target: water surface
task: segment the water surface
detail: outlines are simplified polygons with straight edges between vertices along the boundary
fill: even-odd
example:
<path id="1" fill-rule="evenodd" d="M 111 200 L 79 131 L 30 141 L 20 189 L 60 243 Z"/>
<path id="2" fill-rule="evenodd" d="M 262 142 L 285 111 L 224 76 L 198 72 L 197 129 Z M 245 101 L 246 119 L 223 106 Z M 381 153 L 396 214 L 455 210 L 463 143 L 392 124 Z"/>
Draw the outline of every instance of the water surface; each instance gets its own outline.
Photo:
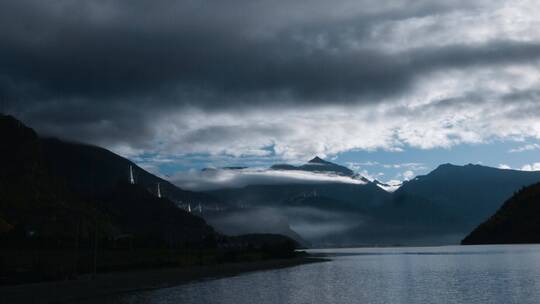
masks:
<path id="1" fill-rule="evenodd" d="M 447 247 L 361 248 L 312 250 L 313 253 L 325 253 L 332 256 L 332 261 L 298 266 L 290 268 L 243 274 L 239 276 L 193 283 L 175 287 L 141 292 L 113 297 L 109 299 L 100 299 L 99 303 L 171 303 L 196 304 L 215 303 L 232 304 L 255 303 L 329 303 L 502 303 L 540 303 L 540 245 L 514 245 L 512 246 L 451 246 Z"/>

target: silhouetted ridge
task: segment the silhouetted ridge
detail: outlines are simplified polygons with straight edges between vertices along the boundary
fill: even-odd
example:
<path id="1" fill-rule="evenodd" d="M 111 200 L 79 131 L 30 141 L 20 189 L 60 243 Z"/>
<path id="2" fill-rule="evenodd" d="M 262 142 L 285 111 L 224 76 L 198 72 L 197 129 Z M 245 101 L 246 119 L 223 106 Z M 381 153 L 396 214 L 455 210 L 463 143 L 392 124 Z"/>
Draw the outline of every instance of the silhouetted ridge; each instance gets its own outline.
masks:
<path id="1" fill-rule="evenodd" d="M 0 148 L 0 216 L 4 232 L 9 232 L 16 240 L 30 234 L 35 237 L 54 238 L 60 239 L 74 235 L 73 227 L 78 219 L 92 218 L 94 220 L 102 217 L 75 195 L 68 190 L 63 179 L 53 174 L 47 161 L 43 154 L 42 144 L 35 131 L 27 127 L 12 116 L 0 115 L 0 137 L 2 141 Z"/>
<path id="2" fill-rule="evenodd" d="M 113 238 L 120 233 L 133 233 L 146 232 L 141 237 L 166 241 L 179 240 L 195 241 L 180 232 L 188 228 L 188 234 L 191 238 L 200 239 L 214 232 L 203 220 L 181 210 L 170 200 L 156 198 L 157 182 L 161 183 L 161 190 L 169 196 L 203 200 L 209 195 L 184 191 L 136 166 L 132 162 L 104 149 L 89 145 L 63 142 L 55 139 L 40 139 L 35 132 L 11 116 L 1 115 L 0 120 L 0 135 L 3 141 L 0 150 L 0 212 L 1 231 L 13 230 L 21 236 L 29 233 L 35 237 L 52 237 L 58 239 L 64 237 L 72 237 L 76 232 L 75 226 L 83 226 L 78 233 L 89 235 L 90 223 L 101 222 L 107 236 Z M 127 185 L 129 166 L 136 167 L 136 185 Z M 147 229 L 152 229 L 153 233 L 146 233 Z M 194 225 L 199 229 L 192 229 Z M 158 219 L 151 221 L 153 217 Z"/>
<path id="3" fill-rule="evenodd" d="M 466 245 L 479 244 L 505 244 L 528 243 L 540 243 L 540 182 L 522 189 L 505 202 L 501 208 L 492 216 L 471 232 L 468 236 L 463 239 L 462 244 Z"/>
<path id="4" fill-rule="evenodd" d="M 220 204 L 220 200 L 205 194 L 181 189 L 173 184 L 146 171 L 129 160 L 103 148 L 91 145 L 68 142 L 56 139 L 48 138 L 42 140 L 45 155 L 54 173 L 65 178 L 68 185 L 72 190 L 86 195 L 105 192 L 111 190 L 119 183 L 129 182 L 129 171 L 132 166 L 136 184 L 157 195 L 157 184 L 159 183 L 163 196 L 177 202 L 189 202 L 215 206 Z"/>

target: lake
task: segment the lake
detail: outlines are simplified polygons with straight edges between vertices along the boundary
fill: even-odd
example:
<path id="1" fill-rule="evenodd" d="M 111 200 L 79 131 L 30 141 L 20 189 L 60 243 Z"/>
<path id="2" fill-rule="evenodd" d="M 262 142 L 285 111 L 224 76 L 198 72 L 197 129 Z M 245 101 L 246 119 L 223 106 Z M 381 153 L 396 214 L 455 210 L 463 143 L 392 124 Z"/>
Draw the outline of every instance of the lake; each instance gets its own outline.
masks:
<path id="1" fill-rule="evenodd" d="M 291 268 L 243 274 L 238 276 L 205 281 L 174 287 L 122 295 L 100 300 L 99 303 L 175 303 L 190 304 L 220 303 L 229 304 L 258 303 L 413 303 L 540 303 L 540 245 L 512 245 L 510 246 L 454 246 L 436 247 L 364 248 L 309 250 L 313 253 L 324 253 L 332 256 L 332 261 L 328 262 L 303 265 Z"/>

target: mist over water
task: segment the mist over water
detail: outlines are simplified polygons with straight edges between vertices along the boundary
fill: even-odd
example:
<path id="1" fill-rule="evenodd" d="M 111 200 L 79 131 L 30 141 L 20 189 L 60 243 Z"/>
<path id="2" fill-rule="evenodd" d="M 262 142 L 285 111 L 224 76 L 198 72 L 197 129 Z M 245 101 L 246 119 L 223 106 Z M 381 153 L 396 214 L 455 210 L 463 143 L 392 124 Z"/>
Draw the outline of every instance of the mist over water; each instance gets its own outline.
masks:
<path id="1" fill-rule="evenodd" d="M 334 249 L 312 250 L 316 253 L 325 253 L 331 255 L 333 260 L 329 262 L 303 265 L 291 268 L 245 274 L 233 277 L 194 283 L 182 286 L 143 292 L 106 299 L 101 299 L 98 303 L 128 303 L 132 304 L 145 303 L 223 303 L 228 304 L 259 303 L 450 303 L 518 303 L 522 304 L 537 303 L 540 298 L 540 245 L 521 245 L 519 246 L 470 246 Z"/>
<path id="2" fill-rule="evenodd" d="M 322 240 L 332 239 L 350 232 L 359 227 L 365 224 L 363 220 L 364 216 L 355 214 L 351 215 L 344 212 L 324 210 L 319 208 L 309 207 L 284 207 L 267 206 L 263 207 L 242 209 L 212 216 L 207 218 L 208 222 L 220 232 L 231 235 L 236 235 L 248 233 L 279 233 L 288 235 L 293 237 L 298 236 L 298 239 L 310 241 L 315 246 L 323 244 Z"/>

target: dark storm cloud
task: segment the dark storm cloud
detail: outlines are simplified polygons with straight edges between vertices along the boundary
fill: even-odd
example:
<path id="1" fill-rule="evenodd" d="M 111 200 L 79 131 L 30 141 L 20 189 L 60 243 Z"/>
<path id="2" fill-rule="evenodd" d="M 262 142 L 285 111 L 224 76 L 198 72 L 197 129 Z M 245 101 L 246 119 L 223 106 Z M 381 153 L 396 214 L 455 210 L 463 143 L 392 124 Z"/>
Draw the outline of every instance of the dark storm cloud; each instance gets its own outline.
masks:
<path id="1" fill-rule="evenodd" d="M 247 33 L 246 27 L 256 26 L 253 16 L 246 16 L 248 20 L 236 22 L 218 14 L 231 13 L 230 9 L 220 12 L 221 4 L 215 7 L 216 18 L 210 18 L 211 8 L 188 5 L 173 6 L 177 16 L 167 10 L 173 3 L 166 0 L 151 6 L 139 2 L 122 5 L 118 2 L 108 6 L 99 1 L 103 8 L 94 13 L 88 4 L 79 6 L 60 1 L 50 3 L 21 1 L 14 5 L 8 1 L 1 4 L 2 18 L 0 64 L 3 82 L 3 90 L 30 100 L 73 98 L 93 98 L 95 102 L 109 103 L 112 98 L 133 98 L 143 96 L 158 96 L 163 101 L 194 103 L 198 106 L 225 106 L 235 103 L 247 103 L 262 102 L 279 97 L 290 102 L 307 103 L 335 101 L 350 102 L 397 93 L 407 88 L 417 74 L 432 69 L 515 60 L 528 60 L 539 57 L 540 46 L 533 44 L 490 43 L 479 47 L 457 46 L 441 49 L 427 49 L 390 54 L 382 50 L 365 48 L 354 50 L 342 46 L 346 38 L 362 39 L 363 32 L 379 20 L 374 16 L 365 17 L 369 23 L 359 18 L 337 22 L 321 21 L 322 25 L 311 22 L 280 30 L 267 36 Z M 315 47 L 309 41 L 319 36 L 329 37 L 323 46 Z M 345 27 L 356 31 L 351 36 L 339 37 Z M 188 9 L 196 12 L 190 16 Z"/>
<path id="2" fill-rule="evenodd" d="M 134 141 L 150 136 L 151 119 L 160 111 L 165 112 L 187 106 L 215 111 L 283 104 L 291 107 L 304 106 L 377 102 L 385 98 L 406 92 L 419 76 L 446 69 L 526 62 L 540 59 L 540 45 L 534 42 L 489 41 L 475 45 L 461 44 L 426 47 L 395 51 L 369 45 L 371 30 L 382 22 L 433 15 L 465 7 L 466 2 L 449 2 L 445 4 L 417 1 L 402 1 L 392 9 L 378 9 L 382 4 L 370 0 L 351 11 L 337 10 L 326 2 L 276 1 L 45 1 L 0 1 L 0 89 L 3 106 L 46 133 L 63 134 L 71 138 L 76 134 L 94 142 L 105 137 L 112 142 L 124 139 Z M 201 132 L 196 136 L 214 136 L 220 132 Z"/>

